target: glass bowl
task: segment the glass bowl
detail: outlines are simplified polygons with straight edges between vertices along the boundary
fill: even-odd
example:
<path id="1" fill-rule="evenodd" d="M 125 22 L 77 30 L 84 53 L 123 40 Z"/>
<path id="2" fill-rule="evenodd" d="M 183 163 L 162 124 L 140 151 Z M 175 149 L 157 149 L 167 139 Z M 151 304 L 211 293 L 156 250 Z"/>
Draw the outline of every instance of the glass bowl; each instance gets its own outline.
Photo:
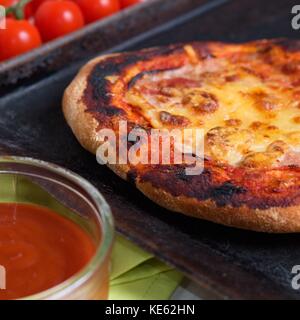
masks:
<path id="1" fill-rule="evenodd" d="M 109 206 L 98 190 L 87 181 L 78 175 L 61 167 L 43 161 L 22 157 L 2 156 L 0 159 L 0 202 L 13 203 L 24 203 L 37 205 L 45 207 L 72 220 L 81 226 L 88 234 L 92 238 L 96 245 L 96 250 L 95 254 L 88 264 L 81 270 L 70 278 L 54 287 L 42 292 L 21 299 L 29 300 L 103 300 L 108 298 L 110 258 L 114 235 L 114 227 L 112 215 Z"/>

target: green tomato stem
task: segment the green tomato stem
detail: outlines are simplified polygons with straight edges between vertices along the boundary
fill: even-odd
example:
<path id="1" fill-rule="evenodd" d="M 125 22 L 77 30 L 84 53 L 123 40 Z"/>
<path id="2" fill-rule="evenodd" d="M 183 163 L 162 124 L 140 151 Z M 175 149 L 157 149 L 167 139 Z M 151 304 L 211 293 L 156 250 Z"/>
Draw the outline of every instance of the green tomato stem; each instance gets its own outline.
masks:
<path id="1" fill-rule="evenodd" d="M 25 12 L 24 14 L 25 8 L 25 7 L 28 3 L 32 1 L 33 0 L 20 0 L 16 5 L 15 15 L 17 19 L 21 20 L 25 18 Z"/>
<path id="2" fill-rule="evenodd" d="M 7 8 L 6 7 L 5 13 L 7 17 L 9 14 L 13 14 L 18 20 L 21 20 L 25 18 L 25 12 L 24 14 L 25 8 L 25 7 L 28 3 L 32 1 L 33 0 L 21 0 L 15 5 L 11 6 Z"/>

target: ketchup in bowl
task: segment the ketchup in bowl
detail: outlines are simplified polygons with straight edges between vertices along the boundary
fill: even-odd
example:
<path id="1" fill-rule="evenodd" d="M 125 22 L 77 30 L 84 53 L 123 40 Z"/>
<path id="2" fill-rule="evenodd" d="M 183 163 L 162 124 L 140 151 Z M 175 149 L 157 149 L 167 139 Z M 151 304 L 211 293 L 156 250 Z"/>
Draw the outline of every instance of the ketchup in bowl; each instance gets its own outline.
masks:
<path id="1" fill-rule="evenodd" d="M 112 216 L 108 205 L 103 197 L 96 188 L 87 181 L 74 173 L 58 166 L 28 157 L 0 157 L 0 300 L 20 299 L 41 300 L 102 300 L 108 298 L 109 276 L 111 249 L 114 237 L 114 228 Z"/>
<path id="2" fill-rule="evenodd" d="M 0 290 L 0 299 L 14 299 L 26 297 L 46 290 L 59 284 L 71 277 L 85 266 L 91 259 L 95 253 L 96 248 L 94 243 L 84 230 L 74 222 L 46 208 L 39 206 L 28 204 L 0 203 L 0 264 L 6 269 L 6 290 Z"/>

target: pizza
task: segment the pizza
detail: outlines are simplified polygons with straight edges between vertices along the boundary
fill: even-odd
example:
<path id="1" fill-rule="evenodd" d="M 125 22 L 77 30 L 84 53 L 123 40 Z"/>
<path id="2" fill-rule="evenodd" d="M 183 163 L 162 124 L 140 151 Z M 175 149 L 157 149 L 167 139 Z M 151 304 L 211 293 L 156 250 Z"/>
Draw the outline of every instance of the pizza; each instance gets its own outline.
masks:
<path id="1" fill-rule="evenodd" d="M 202 159 L 204 167 L 200 175 L 186 175 L 186 169 L 191 163 L 150 163 L 135 162 L 107 164 L 116 174 L 134 184 L 139 190 L 156 203 L 172 211 L 230 226 L 258 231 L 283 233 L 300 231 L 300 42 L 295 40 L 275 39 L 236 44 L 213 42 L 197 42 L 152 48 L 139 51 L 100 56 L 86 64 L 66 90 L 63 99 L 63 109 L 66 120 L 82 146 L 95 154 L 104 141 L 98 137 L 100 129 L 107 128 L 119 135 L 119 121 L 126 121 L 129 129 L 138 128 L 148 132 L 153 129 L 164 129 L 181 131 L 187 129 L 203 131 L 204 154 Z M 123 147 L 130 149 L 132 142 L 122 139 Z M 191 151 L 190 157 L 196 157 Z"/>

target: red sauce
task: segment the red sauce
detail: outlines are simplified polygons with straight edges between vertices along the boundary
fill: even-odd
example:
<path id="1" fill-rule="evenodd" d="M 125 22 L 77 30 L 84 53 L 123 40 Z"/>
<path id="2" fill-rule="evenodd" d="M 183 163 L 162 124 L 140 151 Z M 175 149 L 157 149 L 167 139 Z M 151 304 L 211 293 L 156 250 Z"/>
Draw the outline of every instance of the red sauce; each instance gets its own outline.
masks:
<path id="1" fill-rule="evenodd" d="M 6 268 L 6 290 L 0 289 L 0 299 L 14 299 L 28 296 L 48 289 L 64 281 L 73 275 L 81 269 L 88 263 L 95 252 L 95 246 L 91 238 L 82 230 L 80 226 L 68 219 L 48 209 L 34 205 L 24 204 L 2 203 L 0 206 L 0 264 Z"/>

